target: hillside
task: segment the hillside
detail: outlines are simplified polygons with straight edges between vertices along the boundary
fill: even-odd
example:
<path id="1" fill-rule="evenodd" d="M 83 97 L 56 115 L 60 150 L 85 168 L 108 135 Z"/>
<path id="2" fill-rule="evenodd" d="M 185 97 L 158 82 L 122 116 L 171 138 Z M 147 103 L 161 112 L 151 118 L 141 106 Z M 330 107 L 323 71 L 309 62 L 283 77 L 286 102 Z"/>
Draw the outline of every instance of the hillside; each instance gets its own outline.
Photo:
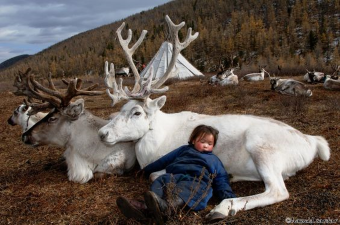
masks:
<path id="1" fill-rule="evenodd" d="M 278 74 L 278 65 L 282 69 L 282 73 L 294 75 L 303 73 L 307 69 L 313 69 L 331 72 L 331 65 L 340 64 L 339 47 L 340 34 L 339 29 L 340 23 L 339 19 L 340 3 L 336 0 L 273 0 L 250 0 L 244 1 L 222 0 L 176 0 L 150 10 L 131 16 L 123 20 L 127 23 L 126 27 L 133 30 L 133 42 L 137 40 L 142 29 L 149 30 L 146 38 L 134 56 L 135 60 L 146 63 L 150 60 L 165 39 L 166 26 L 163 18 L 167 13 L 175 23 L 186 22 L 186 28 L 191 27 L 200 33 L 199 38 L 183 52 L 184 56 L 199 69 L 204 72 L 216 71 L 217 66 L 221 61 L 228 67 L 232 62 L 241 64 L 241 73 L 257 69 L 257 65 L 267 65 L 267 71 Z M 64 75 L 68 77 L 91 74 L 102 75 L 105 60 L 115 63 L 117 68 L 127 65 L 116 37 L 115 31 L 123 21 L 118 21 L 113 23 L 84 32 L 56 44 L 0 72 L 0 78 L 12 77 L 17 71 L 31 67 L 35 73 L 44 75 L 50 71 L 56 76 Z M 180 35 L 184 37 L 186 31 L 182 29 Z"/>
<path id="2" fill-rule="evenodd" d="M 25 54 L 24 55 L 20 55 L 9 59 L 1 63 L 0 64 L 0 70 L 3 69 L 7 68 L 13 65 L 21 60 L 22 60 L 30 56 L 31 55 Z"/>

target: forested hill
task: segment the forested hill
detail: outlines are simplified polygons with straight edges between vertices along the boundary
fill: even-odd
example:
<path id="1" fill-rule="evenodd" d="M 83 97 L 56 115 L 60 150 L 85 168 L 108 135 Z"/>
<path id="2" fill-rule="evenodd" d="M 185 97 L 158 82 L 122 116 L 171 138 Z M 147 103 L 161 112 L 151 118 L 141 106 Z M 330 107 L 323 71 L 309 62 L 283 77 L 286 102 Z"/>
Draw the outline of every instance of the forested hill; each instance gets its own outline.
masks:
<path id="1" fill-rule="evenodd" d="M 328 71 L 331 65 L 340 64 L 339 50 L 340 32 L 340 2 L 336 0 L 247 0 L 243 1 L 229 0 L 174 0 L 164 5 L 131 16 L 125 19 L 77 35 L 56 44 L 31 57 L 27 58 L 4 70 L 0 70 L 0 78 L 11 77 L 19 70 L 23 71 L 30 67 L 37 74 L 45 75 L 50 71 L 56 76 L 63 76 L 70 77 L 88 74 L 102 75 L 105 61 L 113 62 L 117 68 L 127 65 L 115 33 L 124 20 L 127 24 L 125 28 L 133 31 L 133 44 L 138 38 L 143 28 L 148 31 L 146 38 L 134 55 L 134 59 L 143 63 L 148 63 L 165 39 L 167 28 L 164 18 L 168 14 L 175 24 L 186 21 L 186 26 L 180 31 L 180 36 L 185 37 L 188 27 L 192 27 L 194 32 L 199 31 L 199 37 L 186 49 L 181 53 L 202 72 L 210 72 L 216 70 L 216 66 L 222 61 L 228 67 L 232 60 L 242 65 L 241 69 L 255 69 L 259 65 L 267 65 L 266 69 L 273 73 L 277 73 L 278 65 L 284 71 L 291 74 L 302 73 L 307 69 L 312 69 Z M 128 35 L 125 30 L 123 36 Z"/>
<path id="2" fill-rule="evenodd" d="M 24 55 L 20 55 L 9 59 L 1 63 L 0 64 L 0 69 L 3 69 L 9 67 L 17 62 L 26 58 L 30 56 L 31 55 L 25 54 Z"/>

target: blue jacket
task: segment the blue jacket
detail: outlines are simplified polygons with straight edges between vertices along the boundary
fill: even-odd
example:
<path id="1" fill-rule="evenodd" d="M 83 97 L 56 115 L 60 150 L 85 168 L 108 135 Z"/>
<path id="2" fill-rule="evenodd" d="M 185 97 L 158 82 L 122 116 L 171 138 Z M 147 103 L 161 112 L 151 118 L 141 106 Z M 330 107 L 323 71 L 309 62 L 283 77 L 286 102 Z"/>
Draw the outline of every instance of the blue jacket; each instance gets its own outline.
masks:
<path id="1" fill-rule="evenodd" d="M 229 180 L 229 176 L 219 158 L 211 152 L 200 152 L 195 149 L 193 145 L 186 145 L 178 148 L 167 154 L 144 168 L 145 175 L 149 176 L 153 172 L 166 169 L 166 173 L 155 180 L 151 186 L 151 190 L 163 198 L 165 198 L 164 193 L 165 195 L 164 185 L 171 182 L 175 183 L 178 189 L 177 193 L 187 204 L 190 207 L 197 211 L 205 208 L 213 193 L 221 200 L 228 198 L 232 198 L 236 197 L 230 186 Z M 195 190 L 193 195 L 193 190 Z"/>

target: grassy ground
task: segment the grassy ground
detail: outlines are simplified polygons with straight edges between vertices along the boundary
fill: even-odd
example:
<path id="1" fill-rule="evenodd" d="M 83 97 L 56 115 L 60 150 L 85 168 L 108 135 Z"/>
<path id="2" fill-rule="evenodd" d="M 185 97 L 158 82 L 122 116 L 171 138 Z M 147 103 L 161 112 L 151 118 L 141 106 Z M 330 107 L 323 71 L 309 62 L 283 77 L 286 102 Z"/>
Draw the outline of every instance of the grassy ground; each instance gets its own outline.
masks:
<path id="1" fill-rule="evenodd" d="M 212 115 L 223 114 L 250 114 L 274 118 L 290 125 L 307 134 L 324 136 L 329 142 L 332 151 L 330 161 L 326 162 L 317 159 L 307 168 L 301 171 L 285 182 L 290 195 L 288 200 L 272 205 L 238 213 L 236 216 L 230 217 L 219 223 L 246 224 L 283 224 L 291 218 L 298 219 L 328 219 L 337 220 L 339 224 L 340 180 L 339 166 L 340 126 L 340 92 L 324 90 L 322 84 L 310 85 L 314 95 L 310 98 L 299 98 L 281 95 L 271 91 L 268 79 L 254 83 L 240 82 L 240 86 L 232 87 L 217 87 L 209 86 L 206 78 L 175 82 L 169 82 L 170 88 L 163 111 L 171 113 L 178 112 L 183 110 Z M 122 176 L 107 176 L 100 179 L 92 180 L 85 184 L 78 184 L 68 181 L 65 166 L 59 162 L 64 149 L 46 146 L 35 148 L 24 145 L 21 141 L 21 128 L 7 125 L 7 120 L 18 105 L 22 103 L 23 97 L 13 95 L 12 83 L 2 82 L 0 86 L 0 109 L 1 115 L 0 138 L 0 218 L 0 224 L 139 224 L 135 221 L 128 220 L 118 211 L 115 200 L 120 195 L 128 197 L 142 199 L 141 195 L 150 185 L 149 181 L 134 177 L 138 167 L 129 173 Z M 85 105 L 95 115 L 106 118 L 113 112 L 118 111 L 122 104 L 110 108 L 111 102 L 107 95 L 96 97 L 86 97 Z M 204 217 L 218 202 L 212 198 L 207 209 L 197 213 L 191 212 L 181 221 L 176 217 L 167 224 L 205 224 Z M 262 182 L 239 182 L 231 184 L 234 191 L 238 196 L 253 195 L 264 191 L 264 186 Z M 88 84 L 99 81 L 103 90 L 103 81 L 97 78 L 88 80 Z"/>

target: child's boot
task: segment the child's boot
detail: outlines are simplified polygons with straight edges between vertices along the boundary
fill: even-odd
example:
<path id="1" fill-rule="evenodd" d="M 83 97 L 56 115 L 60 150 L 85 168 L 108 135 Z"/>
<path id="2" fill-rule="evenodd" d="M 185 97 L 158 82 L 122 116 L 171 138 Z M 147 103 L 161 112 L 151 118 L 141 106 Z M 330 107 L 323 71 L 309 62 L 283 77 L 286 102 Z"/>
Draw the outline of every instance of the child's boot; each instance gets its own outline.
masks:
<path id="1" fill-rule="evenodd" d="M 145 193 L 144 196 L 145 203 L 147 207 L 151 212 L 154 218 L 157 225 L 163 225 L 164 223 L 163 216 L 162 212 L 165 212 L 168 208 L 167 202 L 158 196 L 158 195 L 151 191 L 149 191 Z"/>
<path id="2" fill-rule="evenodd" d="M 146 210 L 147 209 L 145 204 L 143 202 L 136 200 L 129 200 L 121 196 L 117 198 L 116 202 L 118 207 L 122 213 L 122 214 L 128 218 L 132 218 L 136 220 L 145 220 L 146 218 L 145 214 L 144 213 Z"/>

